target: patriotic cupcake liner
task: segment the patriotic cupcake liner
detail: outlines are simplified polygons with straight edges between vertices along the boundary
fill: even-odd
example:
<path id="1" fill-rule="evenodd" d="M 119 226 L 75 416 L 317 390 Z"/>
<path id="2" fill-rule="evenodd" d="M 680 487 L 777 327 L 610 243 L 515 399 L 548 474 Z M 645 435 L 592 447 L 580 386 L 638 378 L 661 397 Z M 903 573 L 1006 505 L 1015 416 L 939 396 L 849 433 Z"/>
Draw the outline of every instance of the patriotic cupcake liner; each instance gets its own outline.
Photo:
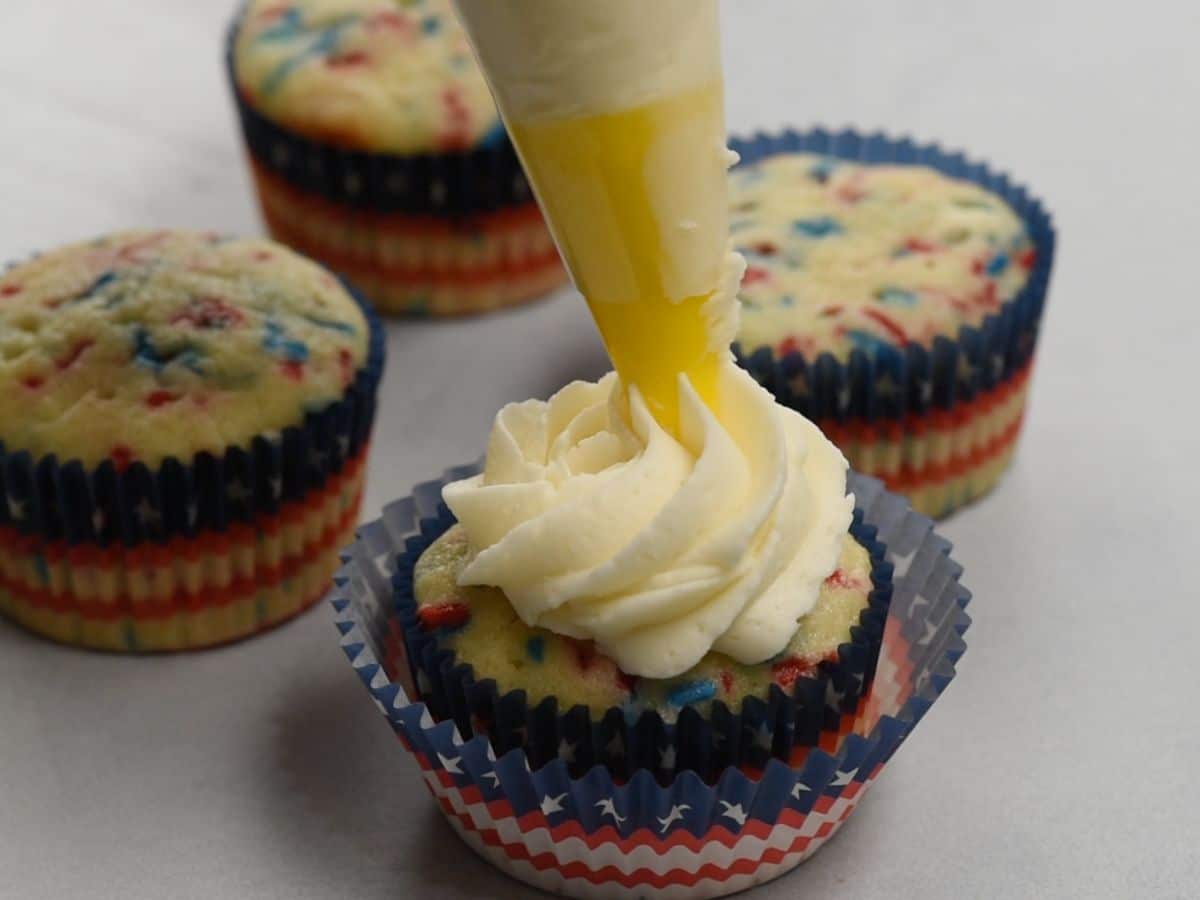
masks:
<path id="1" fill-rule="evenodd" d="M 137 460 L 124 467 L 109 459 L 90 469 L 79 462 L 0 446 L 0 611 L 32 630 L 62 642 L 101 649 L 147 651 L 193 648 L 231 641 L 275 625 L 322 598 L 324 580 L 335 566 L 334 549 L 353 529 L 361 496 L 362 470 L 376 407 L 376 394 L 385 359 L 384 327 L 365 300 L 354 294 L 370 327 L 368 357 L 341 398 L 277 434 L 256 436 L 248 446 L 230 446 L 220 454 L 200 452 L 190 460 L 171 458 L 152 468 Z"/>
<path id="2" fill-rule="evenodd" d="M 855 468 L 883 479 L 891 489 L 907 493 L 924 514 L 940 515 L 989 488 L 999 476 L 996 463 L 1010 458 L 1020 427 L 1020 414 L 1004 423 L 1011 433 L 997 444 L 993 429 L 984 425 L 973 431 L 964 427 L 972 413 L 995 407 L 1019 391 L 1023 406 L 1049 284 L 1056 240 L 1052 219 L 1039 200 L 1007 176 L 936 145 L 846 131 L 834 133 L 820 129 L 731 140 L 745 165 L 779 153 L 814 153 L 865 163 L 920 164 L 981 186 L 1003 198 L 1025 223 L 1037 254 L 1025 286 L 978 327 L 963 326 L 955 339 L 938 337 L 931 347 L 909 344 L 868 353 L 856 348 L 845 363 L 826 352 L 811 360 L 797 350 L 779 356 L 766 346 L 748 352 L 735 345 L 737 360 L 782 403 L 814 421 L 841 446 Z M 881 437 L 893 443 L 875 445 Z"/>
<path id="3" fill-rule="evenodd" d="M 712 784 L 686 770 L 663 784 L 654 770 L 640 769 L 623 779 L 601 764 L 575 776 L 562 758 L 538 765 L 521 749 L 497 754 L 486 737 L 463 735 L 453 720 L 438 721 L 415 693 L 395 623 L 392 581 L 408 541 L 421 535 L 421 520 L 436 510 L 413 497 L 388 506 L 381 519 L 363 528 L 345 556 L 333 602 L 344 653 L 404 746 L 416 757 L 428 789 L 457 833 L 476 853 L 512 877 L 547 891 L 578 898 L 642 897 L 693 900 L 730 894 L 781 876 L 815 853 L 846 821 L 901 744 L 952 680 L 970 620 L 965 611 L 970 594 L 959 583 L 961 568 L 949 557 L 950 543 L 932 532 L 932 523 L 873 479 L 851 475 L 851 487 L 859 501 L 865 525 L 875 528 L 896 573 L 874 679 L 854 712 L 843 716 L 838 731 L 824 734 L 819 747 L 800 749 L 787 763 L 772 758 L 761 771 L 729 767 Z"/>
<path id="4" fill-rule="evenodd" d="M 619 778 L 645 767 L 664 781 L 687 769 L 710 781 L 729 767 L 762 768 L 771 757 L 789 759 L 798 747 L 815 746 L 823 729 L 836 729 L 843 715 L 856 709 L 873 676 L 892 590 L 892 565 L 884 560 L 886 548 L 877 538 L 876 529 L 863 522 L 861 509 L 855 511 L 850 531 L 871 555 L 873 588 L 848 641 L 811 673 L 797 677 L 790 691 L 773 684 L 767 696 L 747 696 L 736 710 L 717 699 L 706 716 L 687 706 L 672 723 L 650 709 L 631 719 L 621 707 L 608 708 L 598 719 L 585 707 L 561 708 L 553 696 L 532 706 L 523 690 L 501 693 L 493 678 L 478 679 L 471 665 L 458 662 L 454 652 L 440 644 L 438 631 L 427 629 L 418 616 L 413 589 L 413 570 L 424 551 L 457 521 L 441 499 L 446 482 L 475 473 L 458 468 L 441 480 L 418 485 L 413 496 L 419 515 L 419 533 L 409 538 L 397 558 L 394 579 L 394 615 L 421 699 L 437 720 L 453 720 L 463 736 L 485 735 L 497 754 L 521 748 L 535 767 L 563 757 L 572 776 L 581 775 L 597 763 Z"/>
<path id="5" fill-rule="evenodd" d="M 315 140 L 277 124 L 258 111 L 239 89 L 235 73 L 234 48 L 244 9 L 228 29 L 224 64 L 236 107 L 262 212 L 271 236 L 328 265 L 361 288 L 384 312 L 441 315 L 479 312 L 536 298 L 565 283 L 567 277 L 514 149 L 501 127 L 481 145 L 467 150 L 420 154 L 398 154 L 355 151 Z"/>

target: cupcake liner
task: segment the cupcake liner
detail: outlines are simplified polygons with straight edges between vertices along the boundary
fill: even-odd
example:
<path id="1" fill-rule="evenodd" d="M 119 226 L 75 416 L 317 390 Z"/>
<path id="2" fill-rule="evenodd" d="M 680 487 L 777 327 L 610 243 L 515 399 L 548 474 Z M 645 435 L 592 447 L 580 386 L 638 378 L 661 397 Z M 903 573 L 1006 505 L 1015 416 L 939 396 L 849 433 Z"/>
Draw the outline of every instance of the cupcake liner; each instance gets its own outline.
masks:
<path id="1" fill-rule="evenodd" d="M 572 776 L 582 774 L 598 762 L 619 777 L 645 767 L 666 781 L 687 769 L 710 781 L 730 766 L 761 769 L 770 757 L 789 758 L 796 747 L 816 745 L 822 729 L 835 728 L 843 715 L 854 710 L 872 679 L 892 590 L 891 565 L 884 560 L 886 549 L 856 509 L 850 531 L 871 555 L 873 588 L 848 641 L 839 646 L 835 657 L 821 662 L 813 674 L 799 676 L 789 691 L 772 684 L 768 696 L 747 696 L 736 710 L 716 699 L 708 717 L 687 706 L 672 723 L 650 709 L 630 720 L 620 708 L 608 709 L 598 720 L 583 706 L 561 710 L 553 697 L 531 705 L 524 691 L 501 693 L 494 679 L 477 679 L 471 665 L 458 662 L 453 651 L 440 646 L 437 633 L 427 630 L 419 619 L 413 591 L 413 571 L 422 552 L 457 521 L 441 499 L 446 480 L 420 484 L 413 493 L 420 515 L 418 534 L 409 538 L 396 561 L 394 613 L 422 700 L 438 720 L 453 720 L 462 735 L 485 734 L 498 754 L 522 748 L 536 767 L 562 756 Z"/>
<path id="2" fill-rule="evenodd" d="M 224 54 L 226 71 L 249 155 L 256 190 L 269 232 L 277 239 L 331 267 L 363 289 L 384 312 L 444 315 L 480 312 L 531 300 L 564 284 L 567 277 L 512 144 L 501 127 L 479 146 L 464 150 L 411 154 L 356 151 L 314 140 L 274 122 L 255 109 L 237 85 L 234 50 L 244 7 L 228 30 Z"/>
<path id="3" fill-rule="evenodd" d="M 1029 367 L 1034 354 L 1052 267 L 1056 237 L 1051 218 L 1038 200 L 1004 174 L 934 145 L 846 131 L 834 133 L 820 129 L 731 140 L 731 147 L 741 155 L 741 164 L 749 164 L 780 152 L 821 154 L 858 162 L 926 165 L 949 176 L 973 182 L 1003 198 L 1026 225 L 1037 255 L 1026 285 L 978 327 L 963 326 L 954 340 L 939 336 L 929 348 L 912 344 L 868 354 L 856 348 L 845 363 L 826 352 L 810 360 L 797 350 L 779 357 L 765 347 L 746 353 L 734 345 L 739 362 L 781 402 L 823 426 L 827 423 L 898 421 L 956 407 L 1006 382 Z"/>
<path id="4" fill-rule="evenodd" d="M 139 460 L 121 468 L 110 459 L 88 470 L 79 460 L 61 460 L 55 455 L 38 456 L 0 444 L 0 560 L 9 582 L 0 581 L 0 609 L 43 635 L 76 634 L 72 643 L 115 649 L 176 649 L 177 640 L 162 648 L 130 636 L 133 620 L 168 616 L 161 608 L 155 615 L 135 615 L 137 596 L 120 591 L 102 599 L 106 620 L 122 615 L 120 639 L 109 629 L 93 639 L 85 634 L 92 599 L 83 588 L 67 590 L 64 572 L 95 565 L 109 577 L 132 584 L 150 577 L 182 579 L 173 608 L 206 609 L 196 598 L 226 592 L 223 607 L 242 599 L 218 566 L 204 575 L 173 573 L 165 561 L 225 554 L 243 581 L 254 581 L 274 567 L 272 542 L 263 538 L 307 516 L 310 528 L 322 521 L 319 506 L 326 488 L 358 470 L 369 439 L 385 357 L 385 336 L 382 323 L 362 296 L 350 289 L 369 326 L 368 356 L 341 398 L 277 434 L 256 436 L 248 447 L 232 446 L 217 454 L 202 451 L 189 460 L 169 458 L 152 468 Z M 264 599 L 267 613 L 253 616 L 254 631 L 286 618 L 277 608 L 300 603 L 291 595 L 284 601 Z M 239 553 L 233 536 L 248 532 Z M 66 560 L 71 564 L 58 573 L 53 561 Z M 84 603 L 68 603 L 67 595 L 81 597 Z M 317 594 L 305 598 L 307 606 L 321 597 Z"/>
<path id="5" fill-rule="evenodd" d="M 949 683 L 965 647 L 967 592 L 959 583 L 961 568 L 949 558 L 949 543 L 932 533 L 932 523 L 874 480 L 852 474 L 851 486 L 862 509 L 864 525 L 876 528 L 895 572 L 893 596 L 886 614 L 877 669 L 866 696 L 819 748 L 806 748 L 788 763 L 772 758 L 761 771 L 729 767 L 711 784 L 688 770 L 661 784 L 656 772 L 641 768 L 622 780 L 600 765 L 574 777 L 560 758 L 538 766 L 520 749 L 497 754 L 484 736 L 464 737 L 452 720 L 439 722 L 415 696 L 403 644 L 394 625 L 392 581 L 409 540 L 420 540 L 422 520 L 437 509 L 420 495 L 388 506 L 381 519 L 363 528 L 345 556 L 333 602 L 343 650 L 389 724 L 422 768 L 427 787 L 456 831 L 478 854 L 515 878 L 542 889 L 573 897 L 700 898 L 722 896 L 777 877 L 811 856 L 843 825 L 896 750 Z M 467 468 L 447 473 L 447 480 L 468 475 Z"/>

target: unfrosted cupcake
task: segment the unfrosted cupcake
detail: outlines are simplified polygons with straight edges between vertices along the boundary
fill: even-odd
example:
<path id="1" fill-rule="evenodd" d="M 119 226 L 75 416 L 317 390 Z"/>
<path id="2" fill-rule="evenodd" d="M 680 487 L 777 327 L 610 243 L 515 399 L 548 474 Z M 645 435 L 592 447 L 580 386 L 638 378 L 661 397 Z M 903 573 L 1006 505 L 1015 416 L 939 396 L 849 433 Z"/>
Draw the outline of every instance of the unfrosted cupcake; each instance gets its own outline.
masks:
<path id="1" fill-rule="evenodd" d="M 740 292 L 742 315 L 737 347 L 744 363 L 780 400 L 814 419 L 846 454 L 855 469 L 881 478 L 926 514 L 943 515 L 992 488 L 1012 458 L 1020 430 L 1054 247 L 1054 233 L 1040 205 L 1000 176 L 932 148 L 914 148 L 911 143 L 817 132 L 734 144 L 744 158 L 731 177 L 733 240 L 749 262 Z"/>
<path id="2" fill-rule="evenodd" d="M 291 0 L 250 0 L 232 28 L 228 53 L 229 70 L 262 210 L 272 235 L 333 268 L 362 289 L 385 311 L 420 314 L 453 314 L 492 309 L 536 297 L 562 284 L 566 276 L 449 0 Z"/>
<path id="3" fill-rule="evenodd" d="M 114 650 L 147 651 L 200 647 L 235 640 L 285 620 L 322 597 L 339 548 L 353 533 L 362 491 L 363 465 L 383 356 L 382 334 L 371 314 L 327 271 L 270 241 L 226 239 L 206 233 L 128 232 L 62 248 L 13 267 L 0 276 L 0 611 L 29 628 L 64 643 Z"/>

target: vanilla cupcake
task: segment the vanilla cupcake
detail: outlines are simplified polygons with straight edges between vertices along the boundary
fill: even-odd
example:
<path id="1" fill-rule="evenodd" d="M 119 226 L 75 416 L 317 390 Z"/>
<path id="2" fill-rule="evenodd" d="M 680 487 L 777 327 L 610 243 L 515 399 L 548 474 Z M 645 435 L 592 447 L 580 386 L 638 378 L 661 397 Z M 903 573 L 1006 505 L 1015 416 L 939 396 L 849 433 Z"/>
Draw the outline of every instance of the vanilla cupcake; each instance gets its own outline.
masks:
<path id="1" fill-rule="evenodd" d="M 383 349 L 381 330 L 371 314 L 327 271 L 268 240 L 228 240 L 207 233 L 127 232 L 55 250 L 0 275 L 0 612 L 32 630 L 64 643 L 111 650 L 150 651 L 201 647 L 235 640 L 279 623 L 321 599 L 339 547 L 354 534 Z"/>

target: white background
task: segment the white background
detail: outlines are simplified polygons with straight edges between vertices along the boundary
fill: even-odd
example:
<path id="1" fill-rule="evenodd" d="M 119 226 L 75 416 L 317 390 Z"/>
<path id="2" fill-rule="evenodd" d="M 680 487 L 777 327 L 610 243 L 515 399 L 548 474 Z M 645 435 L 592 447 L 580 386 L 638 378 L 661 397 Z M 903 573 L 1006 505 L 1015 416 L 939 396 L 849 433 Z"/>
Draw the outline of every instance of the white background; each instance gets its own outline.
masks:
<path id="1" fill-rule="evenodd" d="M 840 836 L 808 864 L 755 897 L 951 898 L 1194 897 L 1200 892 L 1200 742 L 1197 556 L 1200 440 L 1193 387 L 1200 346 L 1200 60 L 1200 5 L 1159 0 L 1130 4 L 1043 0 L 877 3 L 846 0 L 726 0 L 729 123 L 733 132 L 822 123 L 907 132 L 985 157 L 1031 186 L 1055 213 L 1061 239 L 1028 423 L 1016 465 L 997 494 L 945 523 L 976 599 L 961 673 Z M 461 849 L 342 657 L 324 606 L 278 632 L 224 651 L 167 658 L 127 659 L 57 649 L 0 623 L 0 898 L 358 898 L 524 896 L 526 892 Z M 222 32 L 232 4 L 210 0 L 0 0 L 0 257 L 11 258 L 113 228 L 162 224 L 256 233 L 256 219 L 220 62 Z M 467 322 L 392 324 L 366 514 L 421 480 L 480 454 L 492 414 L 503 401 L 546 395 L 572 377 L 596 377 L 606 366 L 581 300 L 568 292 L 526 310 Z"/>

